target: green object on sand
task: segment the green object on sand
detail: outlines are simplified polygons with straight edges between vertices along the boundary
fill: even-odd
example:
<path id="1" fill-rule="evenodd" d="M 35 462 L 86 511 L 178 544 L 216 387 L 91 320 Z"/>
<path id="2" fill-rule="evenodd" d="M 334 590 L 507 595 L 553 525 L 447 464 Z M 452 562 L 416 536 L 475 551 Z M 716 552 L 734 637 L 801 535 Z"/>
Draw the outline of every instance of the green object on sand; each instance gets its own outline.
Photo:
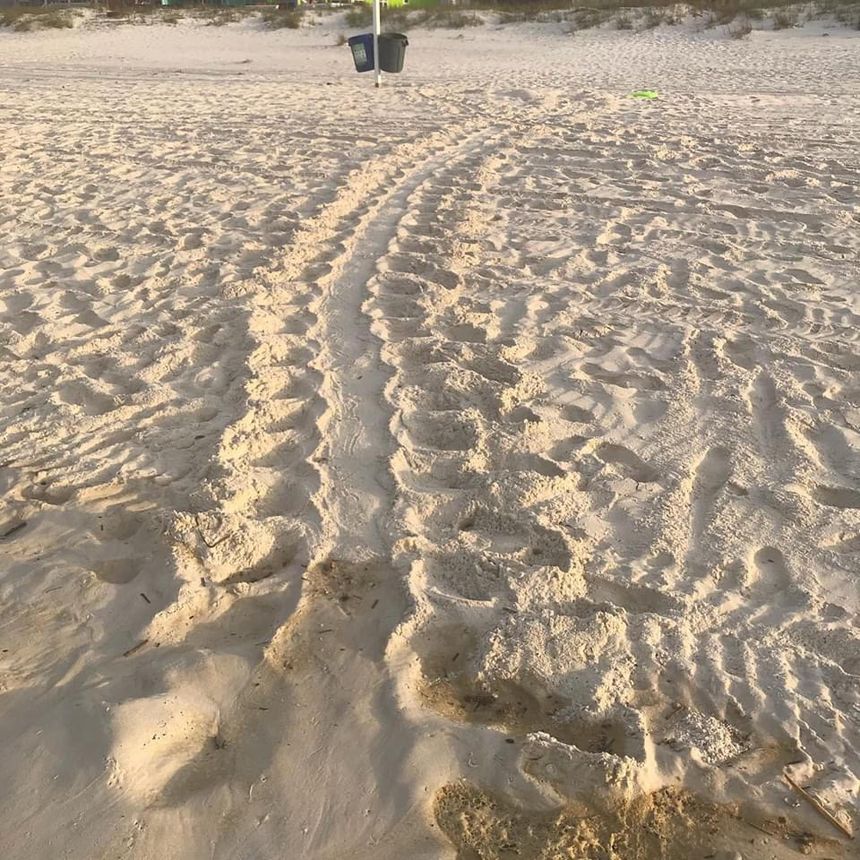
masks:
<path id="1" fill-rule="evenodd" d="M 658 92 L 654 90 L 638 90 L 631 93 L 631 96 L 638 99 L 651 100 L 658 98 Z"/>

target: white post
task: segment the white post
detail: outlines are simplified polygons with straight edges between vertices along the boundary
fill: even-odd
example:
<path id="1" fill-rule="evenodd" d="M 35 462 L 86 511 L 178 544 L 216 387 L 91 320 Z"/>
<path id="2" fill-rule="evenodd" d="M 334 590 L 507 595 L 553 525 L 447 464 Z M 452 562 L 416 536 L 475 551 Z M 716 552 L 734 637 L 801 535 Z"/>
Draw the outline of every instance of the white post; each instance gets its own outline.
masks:
<path id="1" fill-rule="evenodd" d="M 373 0 L 373 46 L 375 74 L 375 85 L 378 89 L 381 85 L 381 78 L 379 48 L 379 37 L 381 30 L 381 0 Z"/>

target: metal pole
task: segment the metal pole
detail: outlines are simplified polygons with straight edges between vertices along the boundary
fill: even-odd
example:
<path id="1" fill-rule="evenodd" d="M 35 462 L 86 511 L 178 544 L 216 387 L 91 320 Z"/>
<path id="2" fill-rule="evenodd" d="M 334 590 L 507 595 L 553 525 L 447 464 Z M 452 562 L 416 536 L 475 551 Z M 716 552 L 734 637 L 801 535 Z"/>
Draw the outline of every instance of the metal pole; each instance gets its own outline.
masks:
<path id="1" fill-rule="evenodd" d="M 381 78 L 379 48 L 379 37 L 381 30 L 381 0 L 373 0 L 373 46 L 375 74 L 375 85 L 378 89 L 381 85 Z"/>

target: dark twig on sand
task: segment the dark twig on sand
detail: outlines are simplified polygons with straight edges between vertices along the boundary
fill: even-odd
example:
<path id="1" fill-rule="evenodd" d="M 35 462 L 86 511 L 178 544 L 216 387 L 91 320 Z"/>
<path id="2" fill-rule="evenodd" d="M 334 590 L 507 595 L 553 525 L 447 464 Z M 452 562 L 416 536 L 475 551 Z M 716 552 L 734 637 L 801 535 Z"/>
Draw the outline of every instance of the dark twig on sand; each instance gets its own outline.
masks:
<path id="1" fill-rule="evenodd" d="M 821 802 L 798 784 L 792 778 L 786 771 L 783 775 L 788 784 L 799 794 L 823 817 L 850 839 L 854 838 L 853 832 L 833 815 L 830 811 L 825 808 Z"/>
<path id="2" fill-rule="evenodd" d="M 149 639 L 145 639 L 140 642 L 134 646 L 123 653 L 122 657 L 127 657 L 132 655 L 144 647 L 148 643 Z"/>

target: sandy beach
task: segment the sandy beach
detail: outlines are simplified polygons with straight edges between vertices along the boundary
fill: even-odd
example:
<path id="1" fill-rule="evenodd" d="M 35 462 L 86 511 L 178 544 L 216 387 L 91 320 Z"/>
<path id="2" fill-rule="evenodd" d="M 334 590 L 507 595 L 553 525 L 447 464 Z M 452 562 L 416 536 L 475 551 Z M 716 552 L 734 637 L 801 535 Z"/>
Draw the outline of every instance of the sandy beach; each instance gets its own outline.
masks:
<path id="1" fill-rule="evenodd" d="M 405 71 L 377 91 L 336 38 L 350 29 L 337 14 L 292 30 L 264 31 L 253 23 L 101 26 L 0 35 L 0 777 L 2 860 L 276 860 L 524 860 L 775 860 L 860 857 L 860 714 L 860 33 L 828 21 L 740 38 L 692 22 L 635 32 L 527 23 L 410 32 Z"/>

